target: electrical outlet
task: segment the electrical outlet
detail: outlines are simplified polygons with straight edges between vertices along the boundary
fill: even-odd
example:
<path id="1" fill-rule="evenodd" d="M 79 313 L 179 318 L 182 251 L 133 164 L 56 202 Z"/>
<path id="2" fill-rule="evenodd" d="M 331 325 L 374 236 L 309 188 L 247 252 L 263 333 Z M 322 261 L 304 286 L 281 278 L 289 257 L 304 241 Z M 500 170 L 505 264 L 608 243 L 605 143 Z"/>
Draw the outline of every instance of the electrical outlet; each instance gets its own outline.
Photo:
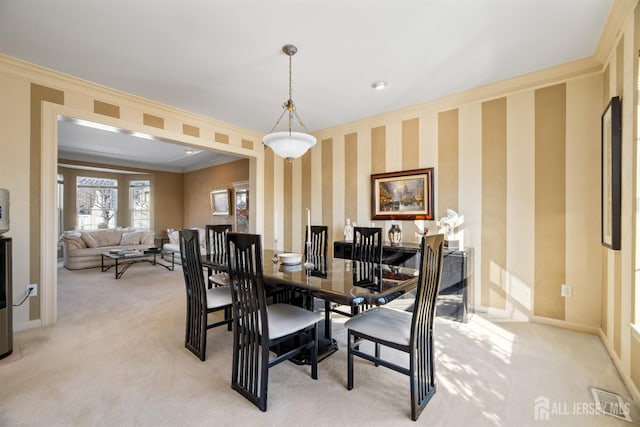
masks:
<path id="1" fill-rule="evenodd" d="M 37 296 L 37 284 L 29 284 L 27 285 L 26 286 L 26 291 L 25 289 L 26 294 L 30 296 L 30 297 Z"/>
<path id="2" fill-rule="evenodd" d="M 563 284 L 561 286 L 561 296 L 564 297 L 571 297 L 572 295 L 572 289 L 571 285 Z"/>

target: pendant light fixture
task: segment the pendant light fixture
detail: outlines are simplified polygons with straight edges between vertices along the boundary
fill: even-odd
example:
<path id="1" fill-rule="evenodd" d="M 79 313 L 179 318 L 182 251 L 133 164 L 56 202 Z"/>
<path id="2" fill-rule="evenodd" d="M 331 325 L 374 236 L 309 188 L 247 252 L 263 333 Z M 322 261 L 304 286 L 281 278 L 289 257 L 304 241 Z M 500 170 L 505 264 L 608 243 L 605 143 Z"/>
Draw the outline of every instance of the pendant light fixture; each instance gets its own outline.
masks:
<path id="1" fill-rule="evenodd" d="M 292 57 L 297 51 L 297 47 L 291 44 L 287 44 L 282 47 L 283 52 L 289 56 L 289 98 L 283 105 L 283 111 L 269 134 L 263 136 L 263 143 L 274 151 L 279 156 L 291 161 L 303 155 L 306 151 L 314 146 L 317 141 L 315 137 L 305 132 L 296 132 L 292 131 L 293 120 L 294 116 L 302 128 L 306 130 L 295 109 L 295 105 L 292 99 L 292 81 L 291 77 L 292 73 Z M 278 132 L 274 132 L 276 128 L 285 114 L 288 114 L 288 130 Z"/>

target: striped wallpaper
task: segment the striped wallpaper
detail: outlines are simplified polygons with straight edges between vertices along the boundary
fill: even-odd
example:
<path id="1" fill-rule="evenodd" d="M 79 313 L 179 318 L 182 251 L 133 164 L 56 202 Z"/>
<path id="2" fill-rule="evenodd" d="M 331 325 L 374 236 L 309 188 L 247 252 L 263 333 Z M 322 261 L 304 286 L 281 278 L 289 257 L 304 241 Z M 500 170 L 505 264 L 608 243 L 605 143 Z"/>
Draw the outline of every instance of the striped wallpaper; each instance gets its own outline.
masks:
<path id="1" fill-rule="evenodd" d="M 600 147 L 598 130 L 592 126 L 587 137 L 568 141 L 567 136 L 573 131 L 567 127 L 569 116 L 576 127 L 585 122 L 599 123 L 600 102 L 584 103 L 581 95 L 585 90 L 600 92 L 601 75 L 595 74 L 552 85 L 442 111 L 433 111 L 399 120 L 394 117 L 380 126 L 323 131 L 317 145 L 301 159 L 289 163 L 268 153 L 265 157 L 265 201 L 277 199 L 280 192 L 285 195 L 277 205 L 265 204 L 265 236 L 269 235 L 270 218 L 275 209 L 283 213 L 281 250 L 302 250 L 307 207 L 312 209 L 312 224 L 328 224 L 333 240 L 341 240 L 346 219 L 361 225 L 375 224 L 387 231 L 392 221 L 370 221 L 370 174 L 427 167 L 435 167 L 435 206 L 438 219 L 444 215 L 447 207 L 464 215 L 464 225 L 457 231 L 466 246 L 474 249 L 474 277 L 476 301 L 485 309 L 568 321 L 564 306 L 572 303 L 559 295 L 562 283 L 573 285 L 575 295 L 599 290 L 599 252 L 593 251 L 578 265 L 567 265 L 566 242 L 594 244 L 581 229 L 568 229 L 564 224 L 578 221 L 567 210 L 567 203 L 580 204 L 580 212 L 598 212 L 600 199 L 591 189 L 599 185 L 596 173 L 577 181 L 578 187 L 567 193 L 565 179 L 573 169 L 599 171 L 598 158 L 586 157 L 576 166 L 564 156 L 571 143 L 594 152 Z M 417 242 L 424 225 L 437 232 L 436 221 L 400 221 L 405 241 Z M 586 299 L 587 305 L 571 311 L 579 321 L 596 328 L 600 317 L 583 313 L 600 313 L 598 301 Z M 592 215 L 584 221 L 581 214 L 579 221 L 597 234 L 600 217 Z M 590 282 L 567 283 L 574 269 L 589 272 L 578 276 Z M 580 100 L 581 109 L 566 111 L 572 97 Z M 275 165 L 284 165 L 280 178 L 270 178 Z M 296 187 L 291 181 L 296 174 L 302 177 Z M 273 246 L 267 236 L 266 247 Z"/>

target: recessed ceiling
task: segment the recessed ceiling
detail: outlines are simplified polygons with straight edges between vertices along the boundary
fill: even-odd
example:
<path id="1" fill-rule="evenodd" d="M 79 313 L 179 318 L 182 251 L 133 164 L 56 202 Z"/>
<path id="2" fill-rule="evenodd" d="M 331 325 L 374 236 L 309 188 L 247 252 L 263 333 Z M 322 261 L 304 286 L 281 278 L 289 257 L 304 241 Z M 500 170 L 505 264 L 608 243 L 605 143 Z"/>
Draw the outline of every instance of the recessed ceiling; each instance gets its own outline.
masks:
<path id="1" fill-rule="evenodd" d="M 300 116 L 310 131 L 326 128 L 463 91 L 593 55 L 613 0 L 352 0 L 330 1 L 290 0 L 192 0 L 188 1 L 70 0 L 59 2 L 48 0 L 3 0 L 0 4 L 0 52 L 65 73 L 263 133 L 270 132 L 288 95 L 288 58 L 280 49 L 286 43 L 296 44 L 299 50 L 293 58 L 293 94 Z M 382 91 L 371 90 L 371 81 L 388 81 L 388 87 Z"/>
<path id="2" fill-rule="evenodd" d="M 240 157 L 208 150 L 195 149 L 194 153 L 188 154 L 194 148 L 149 136 L 145 137 L 135 136 L 125 130 L 120 130 L 113 128 L 109 130 L 98 129 L 90 126 L 77 124 L 74 120 L 62 118 L 58 121 L 58 159 L 63 160 L 72 160 L 88 162 L 94 162 L 123 167 L 139 168 L 184 173 L 241 159 Z"/>

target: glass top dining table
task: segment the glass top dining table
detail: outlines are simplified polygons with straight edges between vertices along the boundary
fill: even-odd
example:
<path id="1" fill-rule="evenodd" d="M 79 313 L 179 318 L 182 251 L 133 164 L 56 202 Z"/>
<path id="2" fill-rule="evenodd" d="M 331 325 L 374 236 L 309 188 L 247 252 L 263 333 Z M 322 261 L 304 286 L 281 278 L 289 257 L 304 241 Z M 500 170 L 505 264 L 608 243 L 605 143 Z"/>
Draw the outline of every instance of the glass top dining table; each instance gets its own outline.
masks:
<path id="1" fill-rule="evenodd" d="M 263 273 L 265 284 L 278 287 L 288 287 L 314 296 L 321 299 L 344 305 L 357 306 L 364 304 L 379 305 L 385 304 L 401 296 L 417 287 L 418 271 L 411 268 L 328 257 L 311 257 L 306 261 L 303 255 L 301 264 L 286 264 L 279 262 L 272 262 L 274 251 L 266 248 L 263 252 Z M 202 255 L 202 266 L 224 272 L 227 268 L 226 261 L 219 257 L 208 255 Z"/>
<path id="2" fill-rule="evenodd" d="M 338 350 L 337 342 L 332 337 L 331 302 L 352 307 L 352 313 L 356 313 L 359 307 L 366 304 L 373 305 L 383 305 L 415 289 L 418 281 L 418 271 L 411 268 L 328 257 L 311 257 L 306 261 L 303 256 L 300 264 L 287 264 L 272 261 L 276 252 L 265 248 L 263 252 L 263 277 L 266 286 L 292 290 L 324 300 L 325 306 L 324 337 L 320 336 L 318 360 L 322 360 Z M 202 255 L 202 265 L 210 270 L 227 271 L 226 258 L 213 255 Z M 309 358 L 303 355 L 296 363 L 309 363 Z"/>

